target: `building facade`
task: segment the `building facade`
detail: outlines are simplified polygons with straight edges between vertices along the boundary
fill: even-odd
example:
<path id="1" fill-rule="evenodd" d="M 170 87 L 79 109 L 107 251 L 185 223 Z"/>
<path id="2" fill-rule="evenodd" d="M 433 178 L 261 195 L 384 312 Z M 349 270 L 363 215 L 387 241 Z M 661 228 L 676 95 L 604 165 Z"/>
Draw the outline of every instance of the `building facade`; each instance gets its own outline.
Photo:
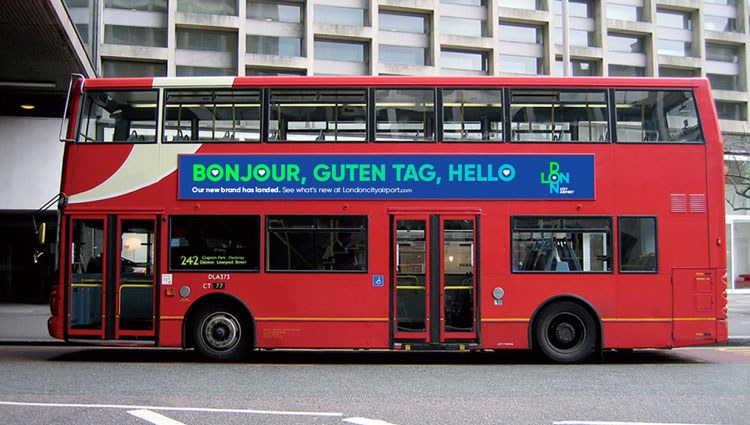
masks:
<path id="1" fill-rule="evenodd" d="M 91 0 L 63 0 L 94 67 L 100 76 L 336 75 L 563 75 L 562 0 Z M 750 130 L 748 122 L 750 47 L 750 9 L 746 0 L 568 0 L 569 29 L 568 39 L 572 75 L 609 76 L 707 77 L 711 82 L 723 133 L 733 153 L 727 156 L 727 168 L 750 173 Z M 738 178 L 728 179 L 727 228 L 728 232 L 729 284 L 731 289 L 750 288 L 750 215 L 745 214 L 750 202 L 736 193 L 735 186 L 744 187 L 747 183 Z"/>

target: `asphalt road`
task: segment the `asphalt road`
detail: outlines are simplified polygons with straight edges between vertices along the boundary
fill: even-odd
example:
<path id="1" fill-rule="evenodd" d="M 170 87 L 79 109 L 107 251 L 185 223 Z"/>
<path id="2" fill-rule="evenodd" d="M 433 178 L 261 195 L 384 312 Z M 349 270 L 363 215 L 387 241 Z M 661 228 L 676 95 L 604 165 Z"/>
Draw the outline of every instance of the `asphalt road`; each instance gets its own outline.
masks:
<path id="1" fill-rule="evenodd" d="M 719 347 L 606 353 L 603 358 L 579 365 L 550 365 L 537 362 L 526 353 L 500 353 L 311 352 L 279 351 L 258 353 L 251 362 L 225 365 L 200 363 L 193 353 L 184 351 L 44 346 L 0 346 L 0 424 L 62 424 L 99 423 L 176 425 L 221 424 L 359 424 L 363 425 L 412 424 L 589 424 L 598 421 L 653 423 L 727 424 L 750 424 L 750 347 Z"/>

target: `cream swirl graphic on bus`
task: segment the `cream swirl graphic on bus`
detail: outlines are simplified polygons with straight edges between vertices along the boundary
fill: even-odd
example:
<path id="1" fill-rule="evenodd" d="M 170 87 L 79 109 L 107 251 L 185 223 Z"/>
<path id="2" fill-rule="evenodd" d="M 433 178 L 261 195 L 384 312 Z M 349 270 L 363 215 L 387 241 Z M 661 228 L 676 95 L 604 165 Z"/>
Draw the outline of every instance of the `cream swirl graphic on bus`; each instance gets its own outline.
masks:
<path id="1" fill-rule="evenodd" d="M 594 195 L 594 159 L 593 155 L 456 155 L 197 155 L 181 155 L 179 159 L 179 198 L 184 199 L 457 199 L 540 199 L 561 198 L 592 199 Z M 576 176 L 576 185 L 570 184 L 572 176 Z M 544 185 L 539 184 L 540 172 Z M 559 182 L 564 182 L 568 186 L 560 187 Z"/>

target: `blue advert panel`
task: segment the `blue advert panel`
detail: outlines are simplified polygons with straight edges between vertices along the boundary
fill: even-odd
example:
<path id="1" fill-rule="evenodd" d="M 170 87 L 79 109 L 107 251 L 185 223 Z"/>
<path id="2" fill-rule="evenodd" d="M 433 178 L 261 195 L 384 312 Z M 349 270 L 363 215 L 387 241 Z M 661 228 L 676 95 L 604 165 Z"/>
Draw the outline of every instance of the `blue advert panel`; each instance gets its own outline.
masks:
<path id="1" fill-rule="evenodd" d="M 593 199 L 595 195 L 594 155 L 365 155 L 213 155 L 179 155 L 179 199 Z"/>

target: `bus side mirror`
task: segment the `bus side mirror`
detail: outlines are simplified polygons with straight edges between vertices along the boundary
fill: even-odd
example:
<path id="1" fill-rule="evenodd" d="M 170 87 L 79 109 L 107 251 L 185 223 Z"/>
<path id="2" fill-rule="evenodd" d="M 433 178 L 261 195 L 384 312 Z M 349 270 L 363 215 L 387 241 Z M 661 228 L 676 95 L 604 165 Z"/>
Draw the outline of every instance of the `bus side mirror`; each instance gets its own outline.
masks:
<path id="1" fill-rule="evenodd" d="M 44 245 L 46 240 L 46 223 L 41 223 L 38 228 L 37 233 L 38 241 L 40 245 Z"/>

